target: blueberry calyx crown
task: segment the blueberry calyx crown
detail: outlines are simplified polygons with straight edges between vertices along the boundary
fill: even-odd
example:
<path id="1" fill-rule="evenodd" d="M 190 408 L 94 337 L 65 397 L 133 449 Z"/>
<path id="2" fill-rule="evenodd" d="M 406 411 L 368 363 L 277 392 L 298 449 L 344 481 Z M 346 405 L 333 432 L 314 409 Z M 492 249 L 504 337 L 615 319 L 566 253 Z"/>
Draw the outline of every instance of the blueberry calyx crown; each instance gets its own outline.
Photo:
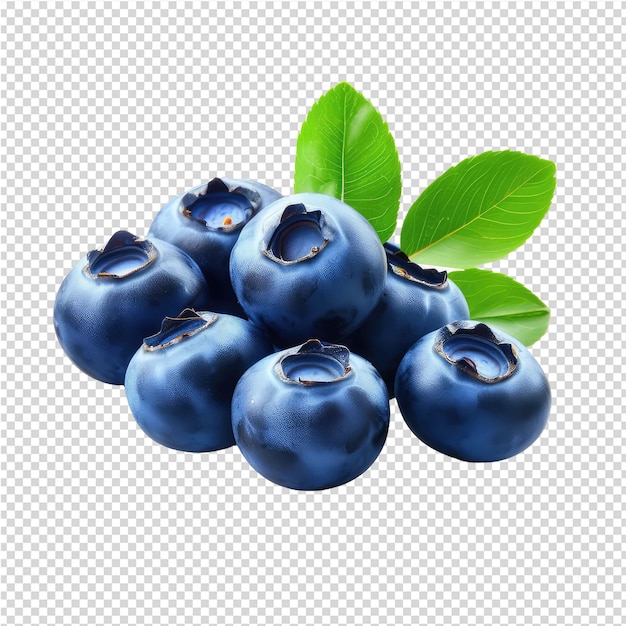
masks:
<path id="1" fill-rule="evenodd" d="M 304 204 L 299 203 L 286 206 L 277 226 L 273 231 L 263 252 L 267 256 L 273 261 L 287 265 L 304 261 L 313 258 L 325 248 L 329 241 L 324 214 L 319 210 L 308 211 Z"/>
<path id="2" fill-rule="evenodd" d="M 192 309 L 186 308 L 176 317 L 165 317 L 163 321 L 159 332 L 144 339 L 142 346 L 146 351 L 154 351 L 166 348 L 202 331 L 212 325 L 217 320 L 218 314 L 207 312 L 205 314 L 199 313 Z"/>
<path id="3" fill-rule="evenodd" d="M 499 340 L 490 327 L 480 322 L 458 321 L 447 325 L 439 333 L 439 337 L 434 346 L 435 351 L 441 356 L 464 373 L 484 383 L 497 383 L 512 376 L 516 369 L 518 361 L 516 349 L 512 344 Z"/>
<path id="4" fill-rule="evenodd" d="M 144 269 L 157 258 L 157 251 L 152 242 L 136 236 L 127 231 L 120 230 L 111 237 L 103 249 L 92 250 L 87 255 L 87 262 L 83 270 L 90 278 L 109 278 L 122 279 Z"/>
<path id="5" fill-rule="evenodd" d="M 388 267 L 391 272 L 401 278 L 423 286 L 435 289 L 442 289 L 446 287 L 448 280 L 446 271 L 440 271 L 435 269 L 425 268 L 411 261 L 408 256 L 393 244 L 385 243 L 384 247 L 387 257 Z"/>
<path id="6" fill-rule="evenodd" d="M 345 346 L 323 343 L 317 339 L 310 339 L 296 349 L 289 351 L 280 358 L 275 367 L 275 372 L 283 382 L 308 386 L 338 382 L 345 379 L 352 371 L 349 360 L 350 352 Z"/>
<path id="7" fill-rule="evenodd" d="M 208 182 L 205 189 L 197 193 L 191 191 L 184 194 L 180 201 L 180 211 L 186 217 L 199 223 L 208 229 L 229 232 L 239 229 L 255 215 L 262 203 L 260 195 L 254 190 L 241 185 L 229 187 L 222 179 L 216 177 Z"/>

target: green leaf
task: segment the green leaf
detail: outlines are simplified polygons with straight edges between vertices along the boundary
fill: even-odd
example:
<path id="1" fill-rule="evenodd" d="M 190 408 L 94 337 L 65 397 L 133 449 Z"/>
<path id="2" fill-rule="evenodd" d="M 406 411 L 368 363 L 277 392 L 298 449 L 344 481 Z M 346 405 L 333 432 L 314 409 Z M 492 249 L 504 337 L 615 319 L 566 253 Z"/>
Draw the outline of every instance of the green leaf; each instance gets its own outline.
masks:
<path id="1" fill-rule="evenodd" d="M 368 100 L 347 83 L 343 82 L 331 89 L 314 104 L 301 128 L 297 143 L 294 180 L 294 192 L 316 192 L 336 197 L 360 212 L 372 225 L 384 243 L 395 232 L 401 191 L 401 168 L 394 140 L 380 114 Z"/>
<path id="2" fill-rule="evenodd" d="M 473 268 L 449 273 L 449 278 L 461 289 L 468 303 L 471 319 L 483 322 L 490 326 L 497 327 L 513 336 L 527 346 L 538 340 L 547 330 L 550 317 L 550 310 L 541 300 L 525 287 L 510 277 L 505 275 L 487 270 Z"/>
<path id="3" fill-rule="evenodd" d="M 531 235 L 549 209 L 555 189 L 555 164 L 531 155 L 509 151 L 483 153 L 464 160 L 448 170 L 427 187 L 410 208 L 404 222 L 401 234 L 401 248 L 416 263 L 462 268 L 467 268 L 501 259 L 524 243 Z"/>

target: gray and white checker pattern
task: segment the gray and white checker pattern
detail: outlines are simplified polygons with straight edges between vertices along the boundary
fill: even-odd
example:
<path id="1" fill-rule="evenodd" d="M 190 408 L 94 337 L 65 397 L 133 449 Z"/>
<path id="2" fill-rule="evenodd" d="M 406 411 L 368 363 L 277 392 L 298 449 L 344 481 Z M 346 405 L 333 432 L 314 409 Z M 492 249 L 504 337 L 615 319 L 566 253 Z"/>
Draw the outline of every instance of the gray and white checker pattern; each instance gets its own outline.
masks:
<path id="1" fill-rule="evenodd" d="M 624 447 L 622 374 L 624 147 L 624 13 L 620 3 L 399 3 L 341 2 L 244 3 L 233 1 L 132 5 L 107 2 L 2 3 L 2 273 L 2 577 L 2 623 L 14 625 L 378 624 L 481 625 L 624 624 L 625 604 L 621 586 L 623 570 Z M 144 234 L 155 212 L 168 198 L 215 175 L 255 178 L 288 193 L 291 189 L 297 132 L 315 98 L 345 79 L 371 99 L 389 123 L 403 162 L 403 212 L 430 181 L 461 159 L 488 149 L 519 149 L 557 162 L 558 189 L 547 219 L 523 248 L 493 267 L 522 281 L 553 308 L 550 332 L 531 349 L 550 377 L 554 399 L 548 429 L 528 451 L 506 462 L 473 465 L 449 459 L 428 449 L 410 434 L 395 406 L 386 448 L 371 470 L 351 484 L 321 493 L 299 493 L 276 487 L 252 472 L 236 448 L 207 455 L 176 454 L 152 442 L 137 429 L 120 388 L 94 382 L 71 365 L 56 341 L 50 316 L 56 290 L 73 263 L 120 228 Z"/>

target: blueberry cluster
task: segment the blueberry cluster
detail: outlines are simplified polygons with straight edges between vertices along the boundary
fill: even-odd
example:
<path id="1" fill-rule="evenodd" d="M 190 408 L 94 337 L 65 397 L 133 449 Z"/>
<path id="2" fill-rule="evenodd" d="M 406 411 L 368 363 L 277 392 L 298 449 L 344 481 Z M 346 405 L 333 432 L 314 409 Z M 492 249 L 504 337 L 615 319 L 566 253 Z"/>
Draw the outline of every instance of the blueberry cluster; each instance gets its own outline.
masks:
<path id="1" fill-rule="evenodd" d="M 157 214 L 145 239 L 119 230 L 102 249 L 89 252 L 66 276 L 57 294 L 54 310 L 55 331 L 65 352 L 78 367 L 97 380 L 124 385 L 130 409 L 141 429 L 158 443 L 179 450 L 201 453 L 237 445 L 254 469 L 273 482 L 292 489 L 315 490 L 341 485 L 359 476 L 376 460 L 386 440 L 390 416 L 389 400 L 395 396 L 407 424 L 419 439 L 445 454 L 469 461 L 493 461 L 511 457 L 528 447 L 543 430 L 550 410 L 550 387 L 543 372 L 526 348 L 513 338 L 470 319 L 464 295 L 443 272 L 414 265 L 395 245 L 382 243 L 367 219 L 339 200 L 322 194 L 304 193 L 286 197 L 258 182 L 217 178 L 172 199 Z"/>

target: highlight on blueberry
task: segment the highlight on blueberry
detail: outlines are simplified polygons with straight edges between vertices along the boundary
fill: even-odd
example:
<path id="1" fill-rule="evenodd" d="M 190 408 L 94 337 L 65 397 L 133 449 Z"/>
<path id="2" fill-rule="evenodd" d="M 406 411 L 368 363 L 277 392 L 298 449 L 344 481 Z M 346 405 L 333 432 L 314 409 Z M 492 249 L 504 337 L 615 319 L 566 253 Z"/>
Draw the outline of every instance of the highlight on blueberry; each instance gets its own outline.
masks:
<path id="1" fill-rule="evenodd" d="M 465 461 L 488 462 L 507 459 L 523 451 L 537 439 L 545 427 L 550 412 L 551 398 L 550 386 L 542 369 L 526 347 L 506 333 L 493 330 L 483 323 L 464 320 L 454 322 L 421 338 L 405 355 L 398 369 L 395 385 L 396 399 L 405 421 L 415 435 L 427 445 L 445 454 Z"/>
<path id="2" fill-rule="evenodd" d="M 292 489 L 305 490 L 320 490 L 343 484 L 361 475 L 377 458 L 385 442 L 389 426 L 390 410 L 385 384 L 372 365 L 343 346 L 310 340 L 302 345 L 267 356 L 247 370 L 235 388 L 232 407 L 233 431 L 239 449 L 254 469 L 270 481 Z"/>

